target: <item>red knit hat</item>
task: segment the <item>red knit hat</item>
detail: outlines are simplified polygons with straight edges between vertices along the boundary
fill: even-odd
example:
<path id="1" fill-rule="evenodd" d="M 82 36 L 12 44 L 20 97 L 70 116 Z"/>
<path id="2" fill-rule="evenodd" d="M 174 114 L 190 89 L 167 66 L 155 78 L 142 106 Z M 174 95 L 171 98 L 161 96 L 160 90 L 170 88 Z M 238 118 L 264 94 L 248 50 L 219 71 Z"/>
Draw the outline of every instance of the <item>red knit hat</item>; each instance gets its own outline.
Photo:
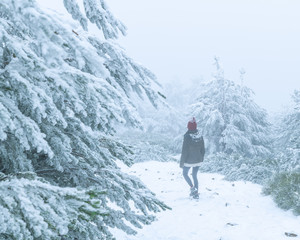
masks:
<path id="1" fill-rule="evenodd" d="M 188 130 L 196 130 L 197 128 L 197 124 L 195 119 L 193 116 L 192 120 L 189 121 L 187 125 Z"/>

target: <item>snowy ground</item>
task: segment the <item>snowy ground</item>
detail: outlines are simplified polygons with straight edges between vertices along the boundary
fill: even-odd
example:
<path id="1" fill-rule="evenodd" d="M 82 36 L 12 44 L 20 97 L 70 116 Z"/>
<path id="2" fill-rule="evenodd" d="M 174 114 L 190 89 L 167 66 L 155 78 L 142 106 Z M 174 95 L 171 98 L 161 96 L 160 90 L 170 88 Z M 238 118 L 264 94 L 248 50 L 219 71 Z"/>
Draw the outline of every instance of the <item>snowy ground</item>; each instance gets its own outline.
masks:
<path id="1" fill-rule="evenodd" d="M 200 196 L 199 200 L 195 200 L 188 197 L 189 193 L 189 188 L 182 177 L 181 170 L 176 162 L 146 162 L 136 164 L 130 168 L 122 166 L 122 169 L 129 174 L 137 176 L 162 200 L 172 208 L 172 210 L 162 212 L 157 215 L 158 220 L 138 231 L 137 236 L 129 236 L 116 230 L 115 235 L 118 240 L 225 240 L 265 240 L 300 239 L 300 217 L 296 217 L 290 212 L 283 211 L 277 207 L 270 197 L 261 195 L 261 186 L 247 182 L 230 182 L 222 180 L 223 176 L 216 174 L 198 173 Z M 289 233 L 299 235 L 297 236 L 285 236 Z"/>

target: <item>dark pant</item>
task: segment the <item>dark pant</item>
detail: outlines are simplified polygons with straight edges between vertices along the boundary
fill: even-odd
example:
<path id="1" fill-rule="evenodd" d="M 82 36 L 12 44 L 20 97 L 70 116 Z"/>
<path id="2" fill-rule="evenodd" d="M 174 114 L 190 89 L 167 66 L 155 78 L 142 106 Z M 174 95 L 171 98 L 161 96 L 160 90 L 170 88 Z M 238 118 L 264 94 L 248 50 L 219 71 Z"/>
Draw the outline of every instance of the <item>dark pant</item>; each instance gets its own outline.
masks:
<path id="1" fill-rule="evenodd" d="M 188 173 L 190 169 L 190 167 L 183 167 L 183 175 L 186 181 L 189 185 L 190 187 L 194 187 L 193 186 L 197 189 L 198 189 L 198 183 L 197 174 L 199 169 L 199 165 L 198 167 L 193 167 L 192 170 L 192 175 L 194 183 L 194 186 L 189 176 L 188 177 Z"/>

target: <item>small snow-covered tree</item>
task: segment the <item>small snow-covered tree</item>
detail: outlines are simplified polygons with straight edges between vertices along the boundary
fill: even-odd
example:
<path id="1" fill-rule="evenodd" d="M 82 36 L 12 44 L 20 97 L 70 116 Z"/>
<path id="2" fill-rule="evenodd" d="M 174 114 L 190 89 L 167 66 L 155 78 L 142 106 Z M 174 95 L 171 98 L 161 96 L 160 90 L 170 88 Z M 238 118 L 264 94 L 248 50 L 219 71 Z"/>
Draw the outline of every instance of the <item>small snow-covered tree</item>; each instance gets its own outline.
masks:
<path id="1" fill-rule="evenodd" d="M 216 73 L 211 81 L 202 84 L 195 103 L 191 105 L 191 109 L 189 114 L 197 118 L 199 128 L 206 140 L 206 145 L 209 153 L 222 152 L 230 154 L 235 153 L 240 155 L 249 157 L 256 156 L 263 156 L 269 154 L 269 143 L 268 130 L 269 124 L 267 120 L 267 113 L 255 103 L 252 97 L 253 92 L 245 86 L 239 85 L 225 78 L 223 70 L 219 63 L 219 59 L 215 58 Z"/>
<path id="2" fill-rule="evenodd" d="M 137 179 L 122 173 L 114 160 L 119 159 L 130 165 L 132 161 L 130 157 L 132 150 L 113 136 L 119 125 L 139 127 L 141 123 L 137 107 L 139 103 L 133 95 L 139 96 L 142 101 L 149 101 L 154 107 L 160 105 L 161 97 L 152 87 L 156 82 L 153 74 L 127 56 L 124 51 L 108 39 L 116 38 L 119 32 L 124 32 L 125 28 L 111 13 L 103 0 L 84 0 L 85 14 L 81 12 L 76 0 L 64 0 L 65 7 L 81 25 L 57 14 L 40 9 L 34 0 L 1 0 L 0 6 L 0 170 L 2 175 L 0 182 L 1 193 L 0 202 L 0 238 L 13 239 L 112 239 L 109 228 L 117 227 L 129 233 L 134 233 L 132 226 L 140 227 L 152 221 L 154 217 L 148 212 L 167 208 L 167 206 L 155 198 L 153 194 Z M 85 31 L 88 20 L 96 24 L 102 31 L 105 39 L 96 38 Z M 6 227 L 12 223 L 13 228 Z"/>

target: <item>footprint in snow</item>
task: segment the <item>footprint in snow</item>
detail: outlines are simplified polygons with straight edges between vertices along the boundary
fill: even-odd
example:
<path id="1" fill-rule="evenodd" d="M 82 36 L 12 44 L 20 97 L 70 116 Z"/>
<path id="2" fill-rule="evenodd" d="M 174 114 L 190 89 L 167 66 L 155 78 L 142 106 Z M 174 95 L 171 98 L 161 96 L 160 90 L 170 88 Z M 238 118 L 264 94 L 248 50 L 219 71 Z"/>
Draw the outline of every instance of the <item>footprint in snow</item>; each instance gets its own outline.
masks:
<path id="1" fill-rule="evenodd" d="M 294 233 L 291 233 L 285 232 L 285 235 L 288 237 L 297 237 L 298 235 Z"/>
<path id="2" fill-rule="evenodd" d="M 226 226 L 237 226 L 239 224 L 233 223 L 227 223 Z"/>

